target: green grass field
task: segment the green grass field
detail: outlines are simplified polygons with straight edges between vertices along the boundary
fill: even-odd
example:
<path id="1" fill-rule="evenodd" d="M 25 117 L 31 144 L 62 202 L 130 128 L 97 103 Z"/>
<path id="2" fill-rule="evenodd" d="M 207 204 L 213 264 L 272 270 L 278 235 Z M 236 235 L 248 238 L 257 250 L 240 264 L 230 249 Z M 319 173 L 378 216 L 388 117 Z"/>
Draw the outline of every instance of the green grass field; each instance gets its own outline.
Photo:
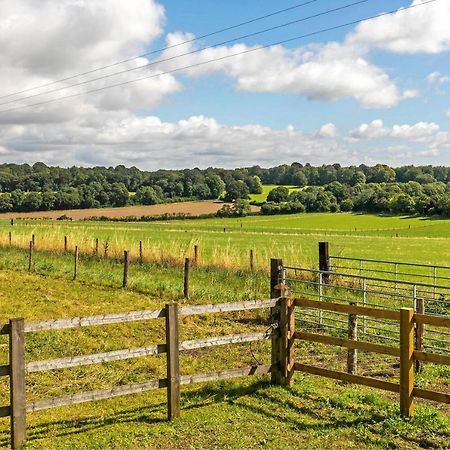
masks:
<path id="1" fill-rule="evenodd" d="M 268 297 L 268 270 L 269 257 L 282 257 L 287 264 L 317 266 L 317 241 L 329 240 L 333 254 L 368 258 L 395 259 L 437 264 L 450 264 L 450 220 L 343 214 L 301 214 L 291 216 L 253 216 L 242 219 L 210 219 L 143 223 L 30 221 L 0 221 L 0 323 L 19 315 L 28 320 L 53 319 L 160 307 L 172 300 L 182 301 L 182 258 L 192 255 L 193 245 L 200 245 L 200 264 L 191 273 L 191 303 L 215 303 Z M 306 375 L 298 374 L 292 389 L 271 386 L 266 376 L 182 388 L 182 417 L 171 423 L 166 423 L 165 390 L 28 414 L 29 449 L 173 448 L 204 449 L 298 448 L 327 449 L 356 448 L 448 448 L 450 437 L 450 413 L 447 405 L 418 402 L 415 418 L 403 420 L 398 417 L 398 399 L 396 395 Z M 164 323 L 155 321 L 31 334 L 27 335 L 26 356 L 28 361 L 99 352 L 156 344 L 164 340 Z M 27 399 L 34 400 L 76 392 L 145 381 L 164 376 L 164 357 L 149 357 L 28 375 Z M 262 342 L 254 345 L 241 344 L 187 352 L 181 357 L 182 374 L 190 374 L 237 367 L 270 360 L 270 343 Z M 204 337 L 267 330 L 267 318 L 263 311 L 184 318 L 181 325 L 181 339 L 196 339 Z M 308 344 L 299 347 L 299 355 L 306 362 L 314 361 L 325 367 L 345 368 L 346 350 Z M 107 241 L 109 256 L 121 257 L 123 249 L 131 249 L 132 255 L 137 256 L 139 240 L 144 242 L 144 264 L 131 263 L 128 290 L 121 289 L 122 267 L 120 260 L 91 256 L 95 238 L 99 238 L 101 254 Z M 421 386 L 447 390 L 450 371 L 447 367 L 428 365 L 416 382 Z M 386 372 L 386 360 L 360 353 L 360 370 L 366 374 Z M 70 250 L 77 244 L 81 250 L 78 279 L 72 282 L 73 256 L 62 252 L 65 234 L 69 239 Z M 27 273 L 27 247 L 32 233 L 36 238 L 33 273 Z M 0 419 L 0 447 L 8 447 L 8 421 Z M 254 249 L 258 271 L 253 275 L 248 272 L 248 252 Z M 7 404 L 8 387 L 4 377 L 0 382 L 0 406 Z M 0 364 L 6 363 L 7 340 L 0 339 Z M 392 381 L 398 372 L 388 372 L 383 377 Z M 9 248 L 8 234 L 11 230 L 13 247 Z"/>
<path id="2" fill-rule="evenodd" d="M 263 185 L 263 190 L 261 194 L 251 194 L 250 196 L 250 200 L 252 201 L 261 202 L 265 202 L 270 191 L 275 188 L 280 186 L 276 185 Z M 292 186 L 286 185 L 286 186 L 289 190 L 289 192 L 293 192 L 303 189 L 301 188 L 296 186 Z"/>
<path id="3" fill-rule="evenodd" d="M 324 239 L 330 242 L 332 254 L 342 256 L 409 261 L 446 265 L 450 259 L 450 220 L 436 220 L 417 218 L 346 214 L 299 214 L 284 216 L 252 216 L 241 219 L 202 219 L 179 221 L 136 223 L 108 222 L 63 222 L 43 220 L 16 221 L 12 228 L 7 220 L 0 221 L 0 245 L 8 245 L 8 231 L 12 232 L 13 244 L 26 248 L 32 234 L 35 234 L 37 248 L 59 250 L 63 249 L 64 235 L 68 236 L 70 248 L 77 244 L 81 252 L 92 253 L 95 238 L 99 239 L 101 252 L 107 242 L 109 255 L 120 257 L 127 248 L 135 257 L 138 253 L 139 241 L 143 241 L 144 257 L 151 262 L 180 264 L 184 257 L 192 256 L 193 246 L 198 244 L 200 253 L 200 264 L 238 270 L 248 268 L 248 251 L 253 248 L 257 268 L 266 270 L 270 257 L 281 257 L 289 264 L 314 265 L 317 259 L 317 242 Z"/>

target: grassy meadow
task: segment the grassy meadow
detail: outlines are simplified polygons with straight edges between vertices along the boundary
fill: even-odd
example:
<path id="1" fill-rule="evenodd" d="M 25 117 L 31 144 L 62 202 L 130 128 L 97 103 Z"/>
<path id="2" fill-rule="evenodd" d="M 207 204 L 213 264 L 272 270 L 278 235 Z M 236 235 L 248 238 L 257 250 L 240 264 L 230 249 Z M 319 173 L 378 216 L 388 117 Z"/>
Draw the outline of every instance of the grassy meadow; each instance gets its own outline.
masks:
<path id="1" fill-rule="evenodd" d="M 253 216 L 240 219 L 212 219 L 139 223 L 32 220 L 0 221 L 0 323 L 19 315 L 30 321 L 157 308 L 172 300 L 184 303 L 218 303 L 269 297 L 267 271 L 270 257 L 282 257 L 287 264 L 317 267 L 317 241 L 330 241 L 332 254 L 356 257 L 405 260 L 435 264 L 450 264 L 450 220 L 343 214 L 300 214 L 289 216 Z M 28 449 L 176 448 L 197 449 L 305 448 L 320 449 L 448 448 L 450 440 L 450 411 L 447 405 L 417 401 L 416 415 L 407 421 L 399 418 L 398 397 L 393 394 L 298 373 L 293 388 L 273 387 L 265 376 L 182 387 L 182 417 L 171 423 L 166 422 L 165 390 L 28 414 Z M 26 361 L 41 360 L 158 344 L 164 340 L 164 321 L 158 319 L 144 322 L 27 334 Z M 27 399 L 32 400 L 150 380 L 164 376 L 165 355 L 161 355 L 27 375 Z M 183 352 L 181 359 L 182 375 L 270 362 L 270 342 L 257 342 Z M 267 311 L 185 317 L 181 323 L 181 340 L 268 330 Z M 345 368 L 346 350 L 301 342 L 298 353 L 302 361 L 339 369 Z M 394 381 L 399 374 L 390 361 L 361 352 L 359 370 L 363 374 Z M 417 379 L 418 386 L 448 390 L 449 367 L 427 365 Z M 199 245 L 200 256 L 199 265 L 191 270 L 191 299 L 183 300 L 182 262 L 184 257 L 193 255 L 193 245 Z M 121 289 L 122 267 L 120 259 L 125 248 L 137 259 L 140 239 L 144 247 L 144 263 L 131 262 L 128 289 Z M 77 244 L 81 251 L 77 281 L 72 281 L 73 254 L 63 252 L 64 236 L 68 236 L 69 251 Z M 32 273 L 28 272 L 27 246 L 33 233 L 36 240 Z M 0 447 L 8 448 L 8 421 L 0 418 Z M 8 387 L 5 378 L 0 378 L 0 406 L 7 404 Z M 0 365 L 7 360 L 7 341 L 4 335 L 0 341 Z M 257 272 L 251 274 L 248 269 L 248 251 L 254 249 Z M 96 237 L 99 241 L 99 256 L 92 255 Z M 110 258 L 103 258 L 105 247 Z M 14 245 L 9 246 L 9 231 Z"/>
<path id="2" fill-rule="evenodd" d="M 261 202 L 265 202 L 270 191 L 275 188 L 280 186 L 278 185 L 263 185 L 262 188 L 262 192 L 259 194 L 250 194 L 250 200 L 252 201 Z M 287 185 L 284 187 L 288 188 L 290 193 L 293 192 L 303 189 L 297 186 L 291 186 Z"/>

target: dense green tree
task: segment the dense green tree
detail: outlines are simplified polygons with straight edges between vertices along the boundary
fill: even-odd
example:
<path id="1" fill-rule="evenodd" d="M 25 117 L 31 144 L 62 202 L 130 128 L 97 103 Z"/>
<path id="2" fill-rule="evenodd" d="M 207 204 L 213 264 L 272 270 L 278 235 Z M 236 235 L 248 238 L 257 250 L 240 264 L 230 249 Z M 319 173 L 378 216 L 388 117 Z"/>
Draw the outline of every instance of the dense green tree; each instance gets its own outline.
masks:
<path id="1" fill-rule="evenodd" d="M 271 190 L 268 195 L 267 200 L 269 202 L 279 203 L 287 201 L 289 196 L 289 190 L 287 187 L 283 186 L 279 186 Z"/>

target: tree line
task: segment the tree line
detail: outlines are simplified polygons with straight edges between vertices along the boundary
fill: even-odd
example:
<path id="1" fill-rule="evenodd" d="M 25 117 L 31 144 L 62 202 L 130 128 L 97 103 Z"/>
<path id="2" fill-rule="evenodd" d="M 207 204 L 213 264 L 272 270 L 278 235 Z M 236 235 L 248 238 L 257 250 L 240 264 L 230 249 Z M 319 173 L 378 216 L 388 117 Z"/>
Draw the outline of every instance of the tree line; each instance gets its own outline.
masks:
<path id="1" fill-rule="evenodd" d="M 134 167 L 128 168 L 122 165 L 114 167 L 52 167 L 40 162 L 33 164 L 0 164 L 0 212 L 14 211 L 21 212 L 30 211 L 124 206 L 131 204 L 141 204 L 145 205 L 188 200 L 222 199 L 231 202 L 248 199 L 250 194 L 262 193 L 262 184 L 289 185 L 304 188 L 299 191 L 291 192 L 281 186 L 269 195 L 268 202 L 262 206 L 262 213 L 272 214 L 307 211 L 355 211 L 450 215 L 450 167 L 438 166 L 406 166 L 395 168 L 380 164 L 373 166 L 364 165 L 344 167 L 338 164 L 315 167 L 308 164 L 295 163 L 268 168 L 257 166 L 229 170 L 220 168 L 144 171 Z M 239 202 L 234 209 L 226 210 L 223 214 L 242 214 L 243 203 Z"/>

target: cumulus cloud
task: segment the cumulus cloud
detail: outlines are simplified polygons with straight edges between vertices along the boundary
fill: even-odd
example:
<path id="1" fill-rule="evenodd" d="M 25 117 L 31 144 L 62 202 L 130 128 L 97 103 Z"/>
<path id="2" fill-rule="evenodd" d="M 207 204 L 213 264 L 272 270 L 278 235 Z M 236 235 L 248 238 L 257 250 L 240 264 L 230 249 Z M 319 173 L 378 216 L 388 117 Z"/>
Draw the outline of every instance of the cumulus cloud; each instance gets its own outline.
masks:
<path id="1" fill-rule="evenodd" d="M 335 124 L 331 123 L 327 123 L 327 124 L 322 125 L 317 134 L 319 137 L 328 138 L 332 138 L 337 136 L 338 134 L 338 130 Z"/>
<path id="2" fill-rule="evenodd" d="M 221 46 L 201 50 L 193 45 L 183 48 L 182 54 L 195 50 L 193 54 L 184 56 L 180 60 L 165 62 L 160 66 L 169 71 L 178 66 L 196 66 L 183 71 L 188 75 L 194 77 L 206 76 L 216 72 L 222 72 L 235 79 L 237 90 L 251 92 L 286 93 L 303 95 L 311 99 L 331 101 L 349 97 L 354 99 L 365 108 L 390 108 L 398 104 L 401 100 L 417 96 L 417 92 L 410 90 L 401 91 L 382 69 L 368 62 L 361 47 L 344 45 L 334 42 L 322 45 L 310 45 L 293 49 L 289 49 L 279 45 L 261 49 L 241 44 L 230 46 Z M 178 33 L 168 35 L 168 44 L 172 45 L 193 37 Z M 181 52 L 173 49 L 164 52 L 164 58 L 169 58 Z"/>
<path id="3" fill-rule="evenodd" d="M 359 24 L 346 40 L 350 44 L 367 45 L 384 49 L 392 52 L 408 54 L 421 53 L 437 54 L 450 50 L 450 2 L 443 0 L 406 10 L 399 9 L 396 13 L 384 16 Z M 420 5 L 423 0 L 414 0 L 410 5 Z"/>
<path id="4" fill-rule="evenodd" d="M 378 119 L 371 122 L 362 124 L 356 129 L 350 131 L 349 136 L 354 139 L 374 139 L 386 137 L 417 142 L 421 142 L 437 135 L 440 130 L 440 126 L 433 122 L 421 122 L 411 125 L 410 124 L 394 125 L 391 127 L 386 127 L 382 120 Z"/>
<path id="5" fill-rule="evenodd" d="M 48 124 L 25 126 L 10 125 L 5 135 L 5 149 L 9 160 L 26 161 L 39 160 L 67 165 L 72 164 L 119 164 L 138 165 L 143 168 L 154 169 L 160 167 L 184 167 L 195 161 L 204 167 L 215 165 L 231 167 L 260 163 L 270 165 L 294 160 L 309 161 L 313 163 L 334 162 L 338 159 L 343 161 L 354 162 L 354 154 L 332 139 L 324 141 L 305 134 L 291 126 L 281 131 L 260 125 L 230 126 L 222 124 L 213 118 L 202 116 L 195 116 L 176 122 L 164 122 L 155 116 L 139 117 L 130 113 L 109 113 L 107 120 L 101 124 L 86 124 L 83 120 L 69 122 L 58 127 L 58 133 L 54 133 L 54 127 Z"/>
<path id="6" fill-rule="evenodd" d="M 450 81 L 450 76 L 441 74 L 441 73 L 436 71 L 431 73 L 426 77 L 426 80 L 431 84 L 440 84 L 449 83 Z"/>

